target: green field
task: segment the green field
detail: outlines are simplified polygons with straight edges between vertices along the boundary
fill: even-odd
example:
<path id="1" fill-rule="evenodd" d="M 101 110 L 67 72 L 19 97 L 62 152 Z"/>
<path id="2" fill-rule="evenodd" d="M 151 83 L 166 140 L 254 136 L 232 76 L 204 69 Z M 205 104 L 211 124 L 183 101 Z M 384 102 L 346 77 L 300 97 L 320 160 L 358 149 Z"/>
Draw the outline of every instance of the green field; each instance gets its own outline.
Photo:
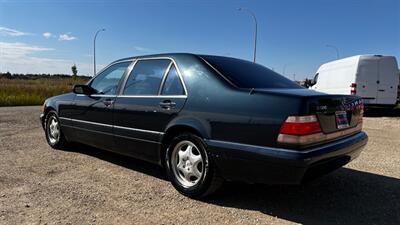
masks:
<path id="1" fill-rule="evenodd" d="M 20 79 L 12 79 L 0 78 L 0 106 L 11 106 L 34 105 L 41 105 L 46 98 L 68 92 L 70 92 L 74 84 L 82 84 L 87 82 L 87 79 L 79 78 L 74 79 L 72 78 L 49 78 L 27 79 L 28 80 Z"/>

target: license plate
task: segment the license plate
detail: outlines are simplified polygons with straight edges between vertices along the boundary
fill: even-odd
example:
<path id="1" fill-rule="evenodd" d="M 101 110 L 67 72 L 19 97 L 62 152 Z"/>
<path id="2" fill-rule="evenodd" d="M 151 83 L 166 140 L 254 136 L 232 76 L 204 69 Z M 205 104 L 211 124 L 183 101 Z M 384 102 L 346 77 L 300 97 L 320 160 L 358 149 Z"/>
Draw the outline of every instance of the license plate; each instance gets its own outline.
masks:
<path id="1" fill-rule="evenodd" d="M 349 124 L 347 116 L 347 112 L 345 111 L 339 111 L 335 112 L 337 128 L 340 129 L 344 129 L 349 127 Z"/>

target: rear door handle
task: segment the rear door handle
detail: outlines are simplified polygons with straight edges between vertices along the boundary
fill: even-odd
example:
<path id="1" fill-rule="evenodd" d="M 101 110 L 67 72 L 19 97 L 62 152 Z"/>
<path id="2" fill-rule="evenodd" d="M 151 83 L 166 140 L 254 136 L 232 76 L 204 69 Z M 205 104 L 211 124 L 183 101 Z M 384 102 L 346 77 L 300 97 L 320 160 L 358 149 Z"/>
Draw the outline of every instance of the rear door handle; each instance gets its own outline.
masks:
<path id="1" fill-rule="evenodd" d="M 110 107 L 113 103 L 114 101 L 111 99 L 105 99 L 103 102 L 103 103 L 106 107 Z"/>
<path id="2" fill-rule="evenodd" d="M 159 104 L 161 108 L 169 109 L 170 108 L 174 108 L 176 105 L 176 103 L 171 101 L 172 100 L 165 100 L 159 103 Z"/>

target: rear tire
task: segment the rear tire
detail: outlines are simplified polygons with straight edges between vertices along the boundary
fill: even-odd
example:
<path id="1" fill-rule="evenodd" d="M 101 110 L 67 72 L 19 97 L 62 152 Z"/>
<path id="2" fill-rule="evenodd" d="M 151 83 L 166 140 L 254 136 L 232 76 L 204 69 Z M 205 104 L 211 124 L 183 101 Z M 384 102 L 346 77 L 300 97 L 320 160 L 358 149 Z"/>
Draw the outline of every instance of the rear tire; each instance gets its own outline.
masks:
<path id="1" fill-rule="evenodd" d="M 60 121 L 58 117 L 57 112 L 53 110 L 51 110 L 46 114 L 45 121 L 45 131 L 47 143 L 53 148 L 56 149 L 61 149 L 65 148 L 68 144 L 68 143 L 63 134 L 61 128 Z"/>
<path id="2" fill-rule="evenodd" d="M 205 196 L 213 193 L 222 185 L 223 179 L 218 174 L 211 155 L 206 152 L 206 145 L 200 137 L 190 133 L 182 133 L 172 140 L 166 152 L 165 157 L 166 172 L 173 186 L 182 194 L 189 197 L 194 198 L 204 197 Z"/>

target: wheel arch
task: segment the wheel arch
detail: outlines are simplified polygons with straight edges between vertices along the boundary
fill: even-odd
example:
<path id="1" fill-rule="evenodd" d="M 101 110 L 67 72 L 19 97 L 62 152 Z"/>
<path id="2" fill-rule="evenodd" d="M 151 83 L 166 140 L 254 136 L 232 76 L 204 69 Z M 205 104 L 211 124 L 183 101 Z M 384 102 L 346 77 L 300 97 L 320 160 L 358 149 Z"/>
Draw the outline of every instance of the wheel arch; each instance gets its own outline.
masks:
<path id="1" fill-rule="evenodd" d="M 210 138 L 211 133 L 210 128 L 210 126 L 206 123 L 194 118 L 190 118 L 186 117 L 188 118 L 181 118 L 173 121 L 169 124 L 165 130 L 164 134 L 161 141 L 161 152 L 160 156 L 161 166 L 165 166 L 164 158 L 167 151 L 168 146 L 171 140 L 178 135 L 186 132 L 194 134 L 198 136 L 203 139 L 207 139 Z"/>
<path id="2" fill-rule="evenodd" d="M 46 125 L 44 124 L 46 124 L 47 116 L 50 111 L 56 111 L 55 107 L 51 106 L 47 106 L 49 105 L 45 106 L 45 108 L 43 112 L 43 117 L 42 121 L 41 121 L 44 128 L 45 128 Z"/>

